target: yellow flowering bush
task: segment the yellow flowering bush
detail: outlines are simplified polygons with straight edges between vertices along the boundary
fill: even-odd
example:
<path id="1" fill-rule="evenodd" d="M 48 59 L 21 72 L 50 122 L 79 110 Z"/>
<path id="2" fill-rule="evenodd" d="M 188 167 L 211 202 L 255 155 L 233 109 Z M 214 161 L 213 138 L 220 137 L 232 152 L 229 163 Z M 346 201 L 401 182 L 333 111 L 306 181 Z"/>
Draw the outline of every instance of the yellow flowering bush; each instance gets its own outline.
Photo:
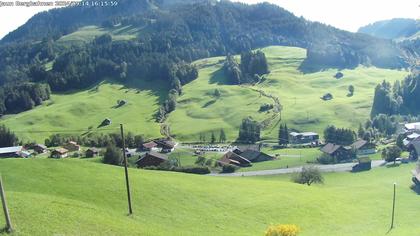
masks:
<path id="1" fill-rule="evenodd" d="M 267 232 L 266 230 L 265 236 L 296 236 L 299 234 L 300 230 L 298 226 L 297 225 L 289 224 L 282 224 L 278 225 L 275 225 L 268 227 Z"/>

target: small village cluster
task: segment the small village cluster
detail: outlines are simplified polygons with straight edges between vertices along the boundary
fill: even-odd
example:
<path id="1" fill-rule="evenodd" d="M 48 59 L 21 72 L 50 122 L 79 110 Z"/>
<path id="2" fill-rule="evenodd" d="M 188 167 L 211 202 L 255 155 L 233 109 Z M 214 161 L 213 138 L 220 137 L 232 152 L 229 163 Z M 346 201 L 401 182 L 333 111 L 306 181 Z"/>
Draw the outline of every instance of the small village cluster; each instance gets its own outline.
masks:
<path id="1" fill-rule="evenodd" d="M 289 147 L 294 147 L 298 148 L 307 147 L 319 147 L 322 154 L 332 158 L 339 162 L 346 162 L 356 158 L 360 162 L 354 167 L 363 170 L 371 169 L 371 161 L 368 156 L 377 153 L 377 146 L 373 143 L 360 139 L 349 145 L 340 145 L 333 143 L 323 143 L 320 139 L 319 133 L 311 132 L 291 132 L 289 135 Z M 215 161 L 220 166 L 227 165 L 231 165 L 239 167 L 250 167 L 255 163 L 274 160 L 278 158 L 277 156 L 272 156 L 261 151 L 263 144 L 236 145 L 194 145 L 187 147 L 194 150 L 194 156 L 202 156 L 207 152 L 213 152 L 220 153 L 221 157 Z M 54 158 L 79 157 L 95 157 L 101 155 L 101 149 L 93 147 L 83 148 L 74 141 L 70 141 L 60 147 L 48 148 L 42 144 L 31 144 L 23 146 L 8 147 L 0 148 L 0 157 L 21 157 L 25 158 L 40 154 Z M 138 149 L 126 149 L 125 153 L 127 157 L 139 157 L 135 164 L 140 168 L 157 166 L 170 159 L 168 154 L 174 151 L 177 143 L 167 139 L 156 139 L 143 143 Z M 420 148 L 420 123 L 409 123 L 407 124 L 402 124 L 398 131 L 399 134 L 404 134 L 406 138 L 402 142 L 410 153 L 410 159 L 417 159 Z M 419 178 L 416 182 L 420 184 L 420 170 L 413 171 L 414 176 Z"/>

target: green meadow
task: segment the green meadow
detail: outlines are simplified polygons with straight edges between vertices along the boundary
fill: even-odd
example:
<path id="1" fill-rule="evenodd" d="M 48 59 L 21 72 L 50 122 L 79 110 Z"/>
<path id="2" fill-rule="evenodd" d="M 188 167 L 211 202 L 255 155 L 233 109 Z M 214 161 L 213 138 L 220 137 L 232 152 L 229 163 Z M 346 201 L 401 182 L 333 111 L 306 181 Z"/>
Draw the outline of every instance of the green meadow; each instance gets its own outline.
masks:
<path id="1" fill-rule="evenodd" d="M 223 177 L 201 176 L 178 173 L 129 169 L 132 191 L 134 215 L 127 217 L 127 207 L 123 168 L 105 165 L 82 159 L 53 160 L 49 159 L 1 159 L 0 164 L 0 172 L 3 177 L 11 215 L 15 230 L 14 235 L 206 235 L 262 235 L 269 224 L 296 224 L 302 229 L 302 236 L 323 235 L 352 236 L 381 235 L 410 236 L 420 232 L 420 227 L 417 220 L 420 211 L 417 207 L 420 201 L 420 197 L 409 189 L 411 182 L 410 170 L 414 168 L 413 164 L 392 168 L 384 167 L 361 173 L 333 173 L 325 174 L 325 183 L 321 185 L 306 186 L 292 183 L 289 175 L 258 177 Z M 396 227 L 389 232 L 392 201 L 392 184 L 397 182 Z M 4 225 L 4 219 L 0 216 L 0 225 Z"/>
<path id="2" fill-rule="evenodd" d="M 104 82 L 95 86 L 88 90 L 73 92 L 65 94 L 53 94 L 50 100 L 32 110 L 14 115 L 8 115 L 0 121 L 14 131 L 24 141 L 33 141 L 43 142 L 45 138 L 54 133 L 65 131 L 65 134 L 76 135 L 81 135 L 93 132 L 119 132 L 119 124 L 124 123 L 126 130 L 138 134 L 143 134 L 148 137 L 160 137 L 160 125 L 155 122 L 154 116 L 165 94 L 164 89 L 157 86 L 153 88 L 146 84 L 139 84 L 131 86 L 125 86 L 108 82 Z M 106 127 L 98 128 L 102 121 L 107 118 L 111 119 L 112 124 Z M 126 100 L 127 104 L 121 107 L 116 107 L 118 100 Z"/>
<path id="3" fill-rule="evenodd" d="M 334 75 L 339 71 L 335 69 L 330 69 L 314 73 L 304 74 L 298 70 L 306 55 L 306 50 L 301 48 L 272 46 L 262 49 L 268 58 L 270 73 L 265 81 L 255 86 L 245 86 L 227 85 L 222 69 L 223 63 L 223 57 L 205 59 L 195 62 L 200 68 L 199 78 L 183 87 L 184 94 L 178 100 L 179 104 L 175 112 L 170 115 L 169 122 L 171 126 L 172 133 L 182 140 L 197 140 L 200 133 L 207 133 L 207 139 L 211 138 L 209 133 L 213 132 L 217 135 L 221 127 L 226 131 L 229 140 L 233 140 L 237 137 L 239 124 L 243 118 L 250 116 L 259 121 L 269 118 L 272 114 L 258 112 L 260 105 L 264 103 L 274 103 L 270 98 L 261 97 L 259 92 L 256 92 L 252 89 L 259 89 L 279 98 L 283 109 L 281 117 L 273 121 L 271 125 L 264 130 L 263 138 L 267 140 L 273 140 L 277 138 L 279 123 L 286 123 L 291 128 L 300 131 L 314 131 L 322 134 L 323 129 L 328 125 L 357 129 L 359 123 L 363 123 L 368 119 L 373 101 L 374 89 L 377 84 L 384 80 L 392 82 L 403 79 L 409 72 L 403 71 L 382 69 L 361 66 L 354 69 L 341 70 L 344 75 L 343 79 L 335 79 Z M 323 101 L 320 97 L 327 93 L 331 93 L 334 98 L 329 101 Z M 348 96 L 348 85 L 354 85 L 355 92 L 352 98 Z M 222 92 L 220 98 L 216 99 L 211 95 L 216 88 Z"/>
<path id="4" fill-rule="evenodd" d="M 234 141 L 238 135 L 239 126 L 242 120 L 249 116 L 260 122 L 269 119 L 275 114 L 271 111 L 267 112 L 259 112 L 261 104 L 273 103 L 273 99 L 263 95 L 259 91 L 279 98 L 283 111 L 262 131 L 262 138 L 267 142 L 276 142 L 280 123 L 287 123 L 289 129 L 300 131 L 313 131 L 322 134 L 325 127 L 332 124 L 341 127 L 357 129 L 360 122 L 364 123 L 369 117 L 372 104 L 375 86 L 383 80 L 391 82 L 402 79 L 409 73 L 404 71 L 380 69 L 371 67 L 364 67 L 342 70 L 344 78 L 335 80 L 336 69 L 330 69 L 314 73 L 304 74 L 297 69 L 306 57 L 306 50 L 301 48 L 273 46 L 262 49 L 268 58 L 270 73 L 264 81 L 254 86 L 246 85 L 240 86 L 228 84 L 222 69 L 224 57 L 208 58 L 193 62 L 199 67 L 199 78 L 183 87 L 183 94 L 179 97 L 176 110 L 170 114 L 166 122 L 170 127 L 171 135 L 181 142 L 198 141 L 204 135 L 209 143 L 212 131 L 218 140 L 220 130 L 224 129 L 228 141 Z M 15 115 L 8 115 L 0 120 L 25 140 L 42 141 L 53 132 L 39 133 L 28 133 L 28 131 L 66 129 L 87 129 L 92 126 L 92 133 L 102 120 L 108 117 L 112 119 L 114 129 L 118 123 L 126 123 L 127 130 L 137 134 L 143 134 L 149 137 L 156 137 L 160 135 L 160 125 L 154 121 L 153 116 L 166 96 L 165 89 L 151 82 L 139 82 L 141 85 L 127 86 L 105 83 L 98 86 L 98 90 L 92 89 L 64 94 L 53 94 L 52 99 L 43 105 L 32 110 Z M 128 105 L 117 109 L 112 108 L 118 99 L 128 99 Z M 319 98 L 326 93 L 331 93 L 334 98 L 327 102 Z M 348 97 L 348 85 L 353 85 L 355 89 L 354 96 Z M 74 34 L 81 34 L 84 29 L 94 36 L 93 29 L 86 27 Z M 214 95 L 217 89 L 221 96 Z"/>
<path id="5" fill-rule="evenodd" d="M 59 45 L 64 46 L 74 44 L 81 44 L 90 42 L 97 37 L 107 33 L 111 35 L 114 41 L 131 40 L 136 39 L 141 29 L 135 27 L 127 26 L 121 26 L 113 27 L 111 30 L 102 28 L 97 26 L 85 26 L 74 32 L 63 36 L 56 42 Z"/>

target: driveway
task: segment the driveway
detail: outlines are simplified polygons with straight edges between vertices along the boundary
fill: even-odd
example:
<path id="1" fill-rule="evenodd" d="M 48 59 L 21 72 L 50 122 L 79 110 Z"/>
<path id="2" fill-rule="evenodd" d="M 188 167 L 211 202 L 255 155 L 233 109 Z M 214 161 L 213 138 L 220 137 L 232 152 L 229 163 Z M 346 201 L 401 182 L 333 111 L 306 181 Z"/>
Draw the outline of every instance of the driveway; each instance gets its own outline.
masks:
<path id="1" fill-rule="evenodd" d="M 221 174 L 216 173 L 208 174 L 210 176 L 218 176 L 231 177 L 254 176 L 277 175 L 284 174 L 288 174 L 292 173 L 299 172 L 302 170 L 302 166 L 300 167 L 287 168 L 268 170 L 255 171 L 241 172 Z M 319 168 L 321 172 L 344 172 L 351 171 L 353 166 L 357 163 L 346 163 L 342 164 L 322 165 L 312 165 L 315 167 Z M 382 160 L 374 160 L 371 164 L 372 168 L 374 168 L 385 165 L 386 162 Z"/>

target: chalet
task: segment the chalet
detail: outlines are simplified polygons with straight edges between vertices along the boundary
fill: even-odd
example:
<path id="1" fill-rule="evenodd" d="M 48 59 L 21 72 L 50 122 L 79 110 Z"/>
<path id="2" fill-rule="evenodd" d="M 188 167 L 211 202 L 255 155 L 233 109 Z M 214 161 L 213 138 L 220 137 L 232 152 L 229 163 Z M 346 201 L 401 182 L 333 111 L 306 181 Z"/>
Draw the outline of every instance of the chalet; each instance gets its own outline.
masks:
<path id="1" fill-rule="evenodd" d="M 410 142 L 410 143 L 407 147 L 408 150 L 410 154 L 409 153 L 409 158 L 412 160 L 418 160 L 419 155 L 420 151 L 420 140 L 418 141 L 417 140 Z"/>
<path id="2" fill-rule="evenodd" d="M 344 146 L 331 143 L 328 143 L 320 149 L 321 151 L 322 152 L 326 154 L 336 158 L 338 161 L 342 161 L 350 159 L 352 159 L 352 148 L 348 146 Z"/>
<path id="3" fill-rule="evenodd" d="M 233 151 L 235 152 L 235 154 L 239 155 L 244 158 L 253 163 L 256 162 L 260 162 L 273 160 L 275 158 L 271 156 L 262 152 L 257 151 L 250 149 L 248 149 L 242 152 L 237 149 L 237 150 Z"/>
<path id="4" fill-rule="evenodd" d="M 47 150 L 48 150 L 46 146 L 41 144 L 35 144 L 33 147 L 34 151 L 39 154 L 47 152 Z"/>
<path id="5" fill-rule="evenodd" d="M 376 145 L 372 143 L 368 142 L 364 140 L 358 140 L 352 144 L 351 147 L 356 151 L 356 155 L 360 156 L 367 155 L 375 154 L 376 152 Z"/>
<path id="6" fill-rule="evenodd" d="M 414 133 L 410 134 L 409 133 L 403 141 L 404 146 L 409 147 L 409 146 L 412 142 L 419 141 L 420 141 L 420 134 Z"/>
<path id="7" fill-rule="evenodd" d="M 80 151 L 80 144 L 79 146 L 76 142 L 72 141 L 69 141 L 68 143 L 63 146 L 63 147 L 69 151 Z"/>
<path id="8" fill-rule="evenodd" d="M 158 166 L 162 163 L 168 160 L 168 157 L 165 155 L 160 153 L 152 152 L 147 152 L 146 154 L 139 158 L 139 159 L 136 163 L 138 167 L 139 168 L 143 168 L 149 166 Z"/>
<path id="9" fill-rule="evenodd" d="M 319 145 L 319 134 L 312 132 L 302 132 L 304 133 L 291 132 L 289 135 L 290 143 L 293 144 L 308 144 L 315 145 L 315 146 Z"/>
<path id="10" fill-rule="evenodd" d="M 420 122 L 415 122 L 417 123 L 408 123 L 404 124 L 403 129 L 404 132 L 407 133 L 420 132 Z"/>
<path id="11" fill-rule="evenodd" d="M 160 150 L 157 143 L 153 141 L 152 141 L 142 144 L 141 149 L 143 151 L 152 151 L 156 152 Z"/>
<path id="12" fill-rule="evenodd" d="M 95 157 L 99 155 L 100 150 L 96 148 L 90 148 L 86 150 L 85 155 L 85 156 L 90 158 L 91 157 Z"/>
<path id="13" fill-rule="evenodd" d="M 363 157 L 358 159 L 358 164 L 352 167 L 352 172 L 356 172 L 370 170 L 371 168 L 371 159 L 367 157 Z"/>
<path id="14" fill-rule="evenodd" d="M 153 141 L 157 144 L 157 147 L 161 148 L 161 152 L 164 153 L 168 153 L 174 151 L 176 144 L 175 142 L 169 140 L 161 139 L 162 140 L 157 140 Z"/>
<path id="15" fill-rule="evenodd" d="M 22 152 L 23 152 L 23 147 L 21 146 L 15 146 L 13 147 L 6 147 L 0 148 L 0 158 L 6 158 L 21 157 L 25 157 Z"/>
<path id="16" fill-rule="evenodd" d="M 64 148 L 56 148 L 58 149 L 54 149 L 51 153 L 51 158 L 64 158 L 68 157 L 68 152 L 70 151 Z"/>
<path id="17" fill-rule="evenodd" d="M 248 167 L 252 165 L 250 161 L 243 157 L 233 152 L 230 151 L 223 155 L 223 157 L 218 160 L 218 163 L 223 165 L 224 164 L 228 164 L 235 165 L 241 167 Z"/>

